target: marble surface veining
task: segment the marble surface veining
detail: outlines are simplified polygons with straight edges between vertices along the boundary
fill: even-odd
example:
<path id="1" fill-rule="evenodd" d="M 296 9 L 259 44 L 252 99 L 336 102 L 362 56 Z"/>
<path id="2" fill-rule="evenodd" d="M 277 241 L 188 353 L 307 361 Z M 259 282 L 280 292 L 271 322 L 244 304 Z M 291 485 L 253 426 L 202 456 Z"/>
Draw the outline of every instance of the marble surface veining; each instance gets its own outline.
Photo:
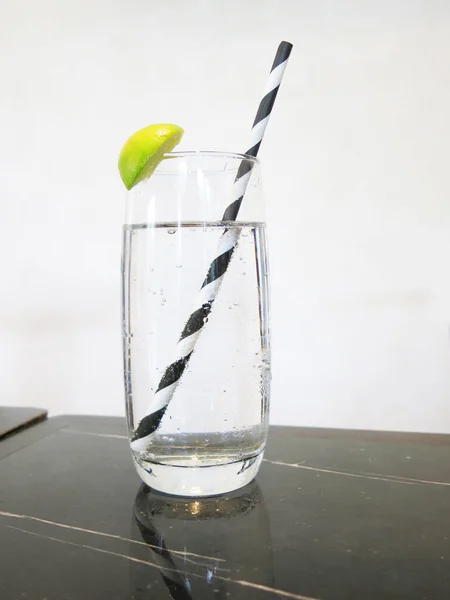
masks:
<path id="1" fill-rule="evenodd" d="M 264 599 L 287 598 L 311 600 L 394 599 L 437 600 L 450 598 L 450 436 L 412 436 L 317 432 L 293 428 L 272 427 L 263 466 L 256 480 L 240 491 L 209 499 L 180 499 L 158 494 L 141 484 L 131 463 L 123 421 L 117 418 L 57 417 L 0 444 L 0 600 L 115 600 Z"/>

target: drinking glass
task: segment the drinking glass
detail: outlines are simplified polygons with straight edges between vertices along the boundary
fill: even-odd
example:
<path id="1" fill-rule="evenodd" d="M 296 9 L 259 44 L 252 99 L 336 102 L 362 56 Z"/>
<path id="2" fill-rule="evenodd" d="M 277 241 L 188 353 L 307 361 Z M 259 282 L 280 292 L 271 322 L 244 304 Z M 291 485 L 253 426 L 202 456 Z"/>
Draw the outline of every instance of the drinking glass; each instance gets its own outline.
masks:
<path id="1" fill-rule="evenodd" d="M 259 162 L 251 156 L 219 152 L 177 152 L 167 154 L 154 173 L 134 187 L 127 196 L 126 221 L 124 226 L 122 263 L 123 349 L 126 404 L 130 443 L 135 466 L 142 480 L 152 488 L 170 494 L 185 496 L 207 496 L 232 491 L 247 484 L 255 477 L 262 459 L 267 436 L 270 387 L 270 347 L 267 248 L 264 203 L 261 190 Z M 236 220 L 225 219 L 240 200 L 245 193 Z"/>

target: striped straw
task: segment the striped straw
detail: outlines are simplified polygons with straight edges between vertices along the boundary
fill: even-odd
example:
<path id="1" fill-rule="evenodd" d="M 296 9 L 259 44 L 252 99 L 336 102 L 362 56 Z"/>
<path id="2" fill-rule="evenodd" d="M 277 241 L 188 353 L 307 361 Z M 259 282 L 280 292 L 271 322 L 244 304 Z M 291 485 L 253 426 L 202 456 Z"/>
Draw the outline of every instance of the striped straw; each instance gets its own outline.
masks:
<path id="1" fill-rule="evenodd" d="M 181 572 L 176 566 L 172 556 L 165 543 L 164 538 L 155 528 L 153 524 L 148 522 L 144 525 L 135 514 L 135 519 L 145 543 L 148 544 L 150 550 L 154 555 L 156 564 L 160 567 L 162 579 L 168 590 L 170 597 L 174 600 L 192 600 L 192 595 L 190 589 L 190 583 L 186 574 Z"/>
<path id="2" fill-rule="evenodd" d="M 239 240 L 239 233 L 233 229 L 226 229 L 221 237 L 215 258 L 211 263 L 192 312 L 181 334 L 177 345 L 176 358 L 165 370 L 153 398 L 147 414 L 140 422 L 131 440 L 131 448 L 136 451 L 145 451 L 152 435 L 159 426 L 169 403 L 178 385 L 191 356 L 198 338 L 207 322 L 209 315 L 234 251 Z M 265 91 L 252 126 L 250 147 L 246 154 L 252 157 L 257 156 L 293 45 L 283 40 L 279 46 L 272 66 Z M 237 217 L 253 167 L 253 161 L 242 159 L 233 187 L 233 200 L 223 214 L 222 221 L 235 221 Z"/>

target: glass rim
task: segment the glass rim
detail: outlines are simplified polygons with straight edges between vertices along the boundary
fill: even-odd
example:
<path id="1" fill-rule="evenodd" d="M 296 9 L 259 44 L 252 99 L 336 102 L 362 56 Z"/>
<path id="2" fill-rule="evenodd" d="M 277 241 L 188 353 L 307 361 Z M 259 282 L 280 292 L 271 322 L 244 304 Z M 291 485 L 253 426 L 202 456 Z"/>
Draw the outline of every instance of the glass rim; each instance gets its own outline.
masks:
<path id="1" fill-rule="evenodd" d="M 188 158 L 209 157 L 214 158 L 218 158 L 250 161 L 256 165 L 260 163 L 258 158 L 248 154 L 225 151 L 205 150 L 188 150 L 184 151 L 177 151 L 164 153 L 163 158 L 165 159 Z"/>

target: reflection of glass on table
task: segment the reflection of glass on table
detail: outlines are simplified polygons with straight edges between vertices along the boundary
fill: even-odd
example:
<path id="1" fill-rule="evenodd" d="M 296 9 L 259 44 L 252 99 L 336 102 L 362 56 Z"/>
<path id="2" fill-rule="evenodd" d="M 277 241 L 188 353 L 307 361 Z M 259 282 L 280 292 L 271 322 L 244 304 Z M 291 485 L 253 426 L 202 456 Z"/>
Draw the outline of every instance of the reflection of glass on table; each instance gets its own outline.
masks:
<path id="1" fill-rule="evenodd" d="M 268 516 L 261 492 L 257 484 L 253 482 L 247 486 L 229 494 L 218 497 L 199 499 L 187 499 L 172 497 L 154 492 L 144 485 L 140 488 L 135 500 L 133 521 L 133 538 L 143 540 L 149 547 L 138 547 L 133 543 L 130 548 L 133 557 L 141 561 L 131 563 L 132 588 L 136 600 L 147 600 L 151 598 L 182 600 L 197 599 L 250 599 L 260 597 L 260 591 L 237 581 L 273 587 L 273 573 L 270 531 Z M 155 585 L 154 569 L 145 562 L 152 563 L 160 570 L 161 577 Z"/>

